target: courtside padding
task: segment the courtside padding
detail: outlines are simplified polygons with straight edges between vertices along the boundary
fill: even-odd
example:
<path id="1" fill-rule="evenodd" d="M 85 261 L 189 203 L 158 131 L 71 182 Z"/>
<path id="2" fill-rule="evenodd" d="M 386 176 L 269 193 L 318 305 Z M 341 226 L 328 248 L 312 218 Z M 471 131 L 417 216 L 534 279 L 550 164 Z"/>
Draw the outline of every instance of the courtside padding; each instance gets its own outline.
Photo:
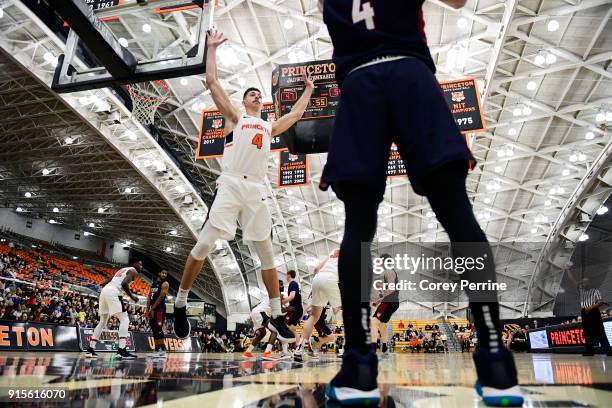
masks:
<path id="1" fill-rule="evenodd" d="M 86 348 L 94 328 L 82 328 L 75 326 L 68 326 L 45 323 L 24 322 L 5 320 L 0 320 L 0 351 L 28 351 L 81 352 Z M 175 335 L 166 335 L 165 344 L 168 352 L 191 352 L 198 353 L 202 351 L 200 339 L 195 337 L 184 340 L 177 339 Z M 134 352 L 149 352 L 154 351 L 154 340 L 151 334 L 140 332 L 130 332 L 127 341 L 127 349 Z M 102 335 L 102 339 L 96 345 L 96 351 L 114 351 L 117 338 L 117 331 L 105 330 Z"/>

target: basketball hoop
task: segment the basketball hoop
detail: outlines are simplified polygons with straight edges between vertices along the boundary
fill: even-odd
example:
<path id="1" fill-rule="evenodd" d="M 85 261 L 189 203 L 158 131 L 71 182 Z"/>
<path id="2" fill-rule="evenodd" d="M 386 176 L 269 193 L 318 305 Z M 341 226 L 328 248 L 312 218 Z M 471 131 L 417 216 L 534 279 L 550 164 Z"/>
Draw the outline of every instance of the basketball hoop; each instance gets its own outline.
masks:
<path id="1" fill-rule="evenodd" d="M 131 115 L 144 125 L 149 125 L 154 123 L 155 114 L 159 106 L 167 100 L 171 95 L 170 87 L 162 80 L 156 80 L 154 81 L 138 83 L 128 85 L 128 91 L 132 101 L 133 106 Z"/>

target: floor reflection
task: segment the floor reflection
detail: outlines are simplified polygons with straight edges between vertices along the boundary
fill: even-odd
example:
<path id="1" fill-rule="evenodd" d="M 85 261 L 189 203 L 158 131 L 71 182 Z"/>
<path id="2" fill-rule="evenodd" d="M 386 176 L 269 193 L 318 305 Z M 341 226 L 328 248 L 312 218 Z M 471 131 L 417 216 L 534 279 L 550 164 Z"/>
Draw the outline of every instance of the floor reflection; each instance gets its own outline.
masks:
<path id="1" fill-rule="evenodd" d="M 5 353 L 0 357 L 0 405 L 19 407 L 44 406 L 101 407 L 175 407 L 182 408 L 199 407 L 334 407 L 325 397 L 324 390 L 342 362 L 333 355 L 323 356 L 319 361 L 307 361 L 303 364 L 286 361 L 243 360 L 239 355 L 172 354 L 165 360 L 152 360 L 143 355 L 133 361 L 116 360 L 109 354 L 98 360 L 87 360 L 74 353 L 58 353 L 52 355 Z M 382 396 L 380 407 L 460 407 L 481 405 L 471 387 L 475 378 L 469 354 L 426 355 L 399 354 L 380 362 L 380 381 Z M 522 354 L 517 356 L 517 365 L 522 386 L 527 399 L 526 405 L 531 407 L 612 406 L 612 383 L 607 358 L 599 356 L 584 358 L 578 355 Z M 39 401 L 9 399 L 8 391 L 19 389 L 53 389 L 67 390 L 65 400 Z"/>

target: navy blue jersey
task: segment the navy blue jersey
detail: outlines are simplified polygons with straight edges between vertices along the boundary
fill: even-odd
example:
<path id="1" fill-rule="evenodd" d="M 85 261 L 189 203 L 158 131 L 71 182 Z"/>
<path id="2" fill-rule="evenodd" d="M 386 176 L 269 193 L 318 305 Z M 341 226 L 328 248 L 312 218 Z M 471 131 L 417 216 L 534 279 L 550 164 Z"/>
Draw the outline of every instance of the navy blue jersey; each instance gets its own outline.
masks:
<path id="1" fill-rule="evenodd" d="M 336 65 L 336 79 L 340 85 L 351 70 L 362 64 L 381 56 L 411 56 L 419 58 L 435 73 L 435 66 L 428 47 L 424 29 L 422 6 L 425 0 L 325 0 L 324 5 L 323 16 L 329 32 L 334 48 L 333 59 Z"/>
<path id="2" fill-rule="evenodd" d="M 158 281 L 151 285 L 151 289 L 149 295 L 149 301 L 150 306 L 154 306 L 153 305 L 157 300 L 161 293 L 161 288 L 162 284 L 166 282 L 165 280 L 161 281 Z M 165 311 L 166 309 L 165 299 L 163 299 L 160 303 L 156 310 L 161 310 Z"/>
<path id="3" fill-rule="evenodd" d="M 300 312 L 303 311 L 302 304 L 301 294 L 299 286 L 297 282 L 293 281 L 289 283 L 288 288 L 288 295 L 292 294 L 290 293 L 295 291 L 295 295 L 294 299 L 289 302 L 290 306 L 294 307 L 296 312 Z"/>

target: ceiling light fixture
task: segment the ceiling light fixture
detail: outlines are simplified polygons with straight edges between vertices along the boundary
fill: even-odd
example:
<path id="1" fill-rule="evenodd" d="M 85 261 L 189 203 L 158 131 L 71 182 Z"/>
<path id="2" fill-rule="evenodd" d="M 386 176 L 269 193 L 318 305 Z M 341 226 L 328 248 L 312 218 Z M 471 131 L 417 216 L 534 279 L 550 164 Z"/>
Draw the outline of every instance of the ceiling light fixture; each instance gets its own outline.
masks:
<path id="1" fill-rule="evenodd" d="M 550 19 L 547 25 L 548 32 L 554 32 L 558 30 L 560 26 L 559 22 L 555 19 Z"/>

